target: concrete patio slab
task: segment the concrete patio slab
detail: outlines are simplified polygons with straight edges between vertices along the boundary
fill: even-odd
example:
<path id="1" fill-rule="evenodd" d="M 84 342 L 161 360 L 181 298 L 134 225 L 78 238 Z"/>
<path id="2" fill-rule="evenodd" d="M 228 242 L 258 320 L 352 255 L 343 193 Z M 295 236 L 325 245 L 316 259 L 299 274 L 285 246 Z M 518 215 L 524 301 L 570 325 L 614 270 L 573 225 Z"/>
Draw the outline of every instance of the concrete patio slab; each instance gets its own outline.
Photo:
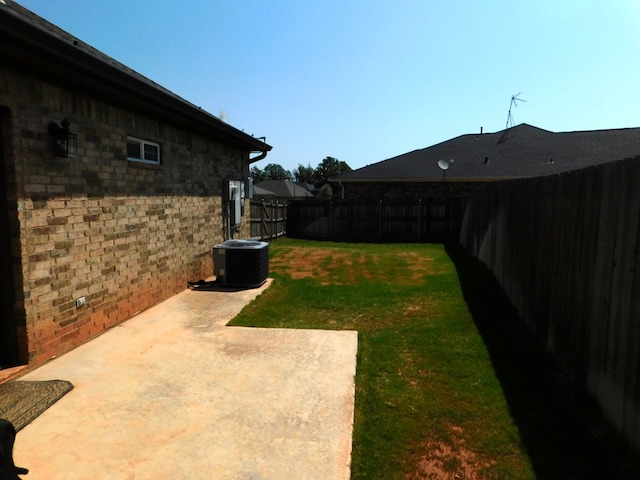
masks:
<path id="1" fill-rule="evenodd" d="M 146 311 L 75 350 L 22 377 L 26 380 L 65 379 L 76 387 L 18 434 L 14 451 L 15 464 L 29 468 L 28 480 L 87 479 L 191 479 L 349 479 L 355 389 L 354 384 L 358 332 L 245 328 L 224 326 L 249 302 L 267 288 L 268 284 L 258 289 L 239 291 L 186 291 Z"/>

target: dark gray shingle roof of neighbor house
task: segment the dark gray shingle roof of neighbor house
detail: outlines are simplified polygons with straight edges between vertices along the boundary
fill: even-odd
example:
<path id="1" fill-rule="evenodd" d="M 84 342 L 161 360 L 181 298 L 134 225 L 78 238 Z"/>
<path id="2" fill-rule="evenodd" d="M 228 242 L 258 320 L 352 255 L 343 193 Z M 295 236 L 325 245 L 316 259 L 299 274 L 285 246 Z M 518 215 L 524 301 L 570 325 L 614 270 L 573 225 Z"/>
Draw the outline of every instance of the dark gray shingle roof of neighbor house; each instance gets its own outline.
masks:
<path id="1" fill-rule="evenodd" d="M 176 121 L 250 151 L 261 152 L 270 151 L 271 147 L 260 139 L 244 133 L 175 94 L 40 17 L 12 0 L 0 0 L 0 55 L 3 65 L 12 65 L 42 78 L 73 89 L 90 93 L 131 108 L 142 109 L 155 115 Z"/>
<path id="2" fill-rule="evenodd" d="M 640 155 L 640 128 L 634 128 L 554 133 L 526 124 L 522 124 L 496 133 L 468 134 L 422 149 L 403 154 L 350 172 L 334 179 L 345 182 L 373 182 L 442 181 L 443 172 L 438 166 L 438 160 L 453 160 L 446 172 L 447 181 L 487 181 L 510 178 L 542 176 L 578 169 Z"/>
<path id="3" fill-rule="evenodd" d="M 280 198 L 309 198 L 313 196 L 307 189 L 288 180 L 267 180 L 254 184 L 254 195 L 258 191 L 257 189 L 269 192 L 274 196 Z"/>
<path id="4" fill-rule="evenodd" d="M 254 199 L 258 199 L 266 197 L 276 197 L 275 193 L 256 185 L 254 185 L 253 189 L 253 197 Z"/>

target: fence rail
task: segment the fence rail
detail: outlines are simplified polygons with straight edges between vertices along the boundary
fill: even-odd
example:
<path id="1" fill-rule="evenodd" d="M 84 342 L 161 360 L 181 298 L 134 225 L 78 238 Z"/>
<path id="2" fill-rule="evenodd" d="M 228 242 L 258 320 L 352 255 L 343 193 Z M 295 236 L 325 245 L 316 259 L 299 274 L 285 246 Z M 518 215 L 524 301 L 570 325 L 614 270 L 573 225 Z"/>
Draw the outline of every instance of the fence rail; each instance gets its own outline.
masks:
<path id="1" fill-rule="evenodd" d="M 437 242 L 444 243 L 458 240 L 461 221 L 461 201 L 456 197 L 446 199 L 421 199 L 410 201 L 389 203 L 381 201 L 357 202 L 339 200 L 321 201 L 302 201 L 292 202 L 289 206 L 287 232 L 288 237 L 342 241 L 378 242 Z"/>
<path id="2" fill-rule="evenodd" d="M 285 235 L 286 231 L 288 204 L 282 202 L 270 201 L 250 201 L 250 232 L 251 238 L 263 240 L 270 240 L 278 238 Z"/>

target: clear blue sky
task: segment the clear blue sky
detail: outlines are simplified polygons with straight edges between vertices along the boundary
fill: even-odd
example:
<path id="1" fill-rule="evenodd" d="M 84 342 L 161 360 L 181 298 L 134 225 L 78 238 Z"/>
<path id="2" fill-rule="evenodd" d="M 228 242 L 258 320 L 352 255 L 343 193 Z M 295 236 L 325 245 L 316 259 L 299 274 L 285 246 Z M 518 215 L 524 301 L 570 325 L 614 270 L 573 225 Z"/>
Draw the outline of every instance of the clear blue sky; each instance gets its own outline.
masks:
<path id="1" fill-rule="evenodd" d="M 301 164 L 315 167 L 328 155 L 348 163 L 354 169 L 467 133 L 498 131 L 505 128 L 511 96 L 520 92 L 522 101 L 512 110 L 514 124 L 527 123 L 552 131 L 640 127 L 640 1 L 636 0 L 334 0 L 18 0 L 20 4 L 184 98 L 250 134 L 265 136 L 274 149 L 258 166 L 276 162 L 289 171 Z"/>

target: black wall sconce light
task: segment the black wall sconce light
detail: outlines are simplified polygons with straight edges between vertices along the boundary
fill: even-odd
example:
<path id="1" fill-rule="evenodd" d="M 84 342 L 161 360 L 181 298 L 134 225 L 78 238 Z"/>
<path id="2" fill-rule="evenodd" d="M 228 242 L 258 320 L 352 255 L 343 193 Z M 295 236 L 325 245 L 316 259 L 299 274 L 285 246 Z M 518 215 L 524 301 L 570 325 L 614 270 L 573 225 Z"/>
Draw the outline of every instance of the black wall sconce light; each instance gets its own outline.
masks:
<path id="1" fill-rule="evenodd" d="M 56 123 L 51 122 L 48 127 L 49 133 L 54 140 L 54 145 L 55 155 L 58 157 L 75 157 L 77 153 L 77 135 L 69 131 L 70 123 L 65 116 L 59 127 Z"/>

